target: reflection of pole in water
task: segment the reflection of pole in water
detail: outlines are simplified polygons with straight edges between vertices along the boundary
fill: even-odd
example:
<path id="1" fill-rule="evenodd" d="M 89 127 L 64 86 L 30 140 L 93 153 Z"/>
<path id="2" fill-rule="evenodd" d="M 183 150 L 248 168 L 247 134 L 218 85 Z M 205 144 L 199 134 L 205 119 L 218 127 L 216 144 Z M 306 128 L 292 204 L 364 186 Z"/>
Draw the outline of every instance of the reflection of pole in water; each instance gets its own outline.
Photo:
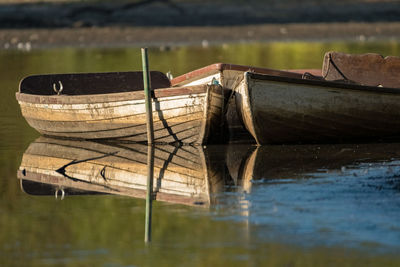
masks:
<path id="1" fill-rule="evenodd" d="M 146 200 L 145 231 L 145 242 L 147 243 L 151 242 L 151 233 L 152 213 L 152 207 L 153 191 L 153 187 L 154 165 L 154 146 L 152 145 L 148 145 L 147 160 L 147 183 Z"/>
<path id="2" fill-rule="evenodd" d="M 151 88 L 148 61 L 147 48 L 142 48 L 141 51 L 142 56 L 143 78 L 145 97 L 145 103 L 147 119 L 147 134 L 148 140 L 147 163 L 147 182 L 146 205 L 146 211 L 145 234 L 145 242 L 147 243 L 151 241 L 151 227 L 152 205 L 153 177 L 154 175 L 154 147 L 153 145 L 154 139 L 152 109 Z"/>

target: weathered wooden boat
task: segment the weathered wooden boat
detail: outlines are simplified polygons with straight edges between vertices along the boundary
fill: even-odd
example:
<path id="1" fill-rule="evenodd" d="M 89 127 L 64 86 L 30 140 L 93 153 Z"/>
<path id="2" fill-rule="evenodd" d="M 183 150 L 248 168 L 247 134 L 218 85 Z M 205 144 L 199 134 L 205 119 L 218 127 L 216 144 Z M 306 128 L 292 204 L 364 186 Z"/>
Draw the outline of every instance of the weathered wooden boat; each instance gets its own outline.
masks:
<path id="1" fill-rule="evenodd" d="M 335 82 L 298 79 L 276 76 L 264 75 L 247 72 L 242 82 L 236 89 L 236 94 L 239 112 L 246 127 L 258 144 L 291 143 L 313 143 L 376 140 L 383 138 L 400 138 L 400 89 L 384 88 L 347 84 L 340 84 Z"/>
<path id="2" fill-rule="evenodd" d="M 347 74 L 342 72 L 342 79 L 333 81 L 317 78 L 307 79 L 285 76 L 270 75 L 251 72 L 246 72 L 242 80 L 235 89 L 238 113 L 247 129 L 252 135 L 258 144 L 297 143 L 351 142 L 374 141 L 382 139 L 398 139 L 400 135 L 400 88 L 392 88 L 377 86 L 363 85 L 356 82 L 343 79 Z"/>
<path id="3" fill-rule="evenodd" d="M 21 81 L 19 90 L 16 94 L 23 115 L 29 124 L 43 135 L 81 139 L 115 139 L 136 142 L 146 142 L 146 115 L 145 111 L 142 72 L 118 72 L 110 73 L 36 75 L 27 77 Z M 152 71 L 150 76 L 154 94 L 153 99 L 153 112 L 155 143 L 179 143 L 202 144 L 213 142 L 219 142 L 223 136 L 223 116 L 226 105 L 225 100 L 229 93 L 219 85 L 204 85 L 180 87 L 172 87 L 168 78 L 162 73 Z"/>
<path id="4" fill-rule="evenodd" d="M 330 52 L 325 55 L 322 71 L 316 70 L 297 70 L 283 71 L 228 64 L 214 64 L 178 77 L 171 81 L 173 85 L 194 85 L 208 83 L 219 83 L 234 91 L 228 107 L 227 120 L 231 135 L 237 132 L 243 132 L 243 126 L 248 131 L 258 144 L 293 143 L 356 142 L 371 140 L 399 138 L 400 134 L 398 97 L 400 84 L 399 80 L 400 60 L 395 57 L 388 57 L 384 58 L 377 54 L 351 55 L 334 52 Z"/>
<path id="5" fill-rule="evenodd" d="M 145 198 L 147 182 L 148 146 L 143 144 L 133 143 L 102 143 L 90 141 L 69 140 L 40 137 L 35 141 L 31 143 L 23 155 L 21 164 L 17 174 L 24 191 L 31 194 L 57 194 L 61 196 L 61 192 L 76 193 L 94 192 L 120 195 L 138 198 Z M 224 160 L 210 161 L 210 157 L 217 158 L 223 154 L 205 149 L 201 146 L 184 146 L 161 145 L 155 146 L 154 157 L 154 172 L 153 191 L 154 199 L 179 204 L 209 206 L 212 200 L 211 194 L 215 191 L 223 188 L 225 171 L 224 166 L 219 164 Z"/>
<path id="6" fill-rule="evenodd" d="M 244 73 L 249 71 L 257 73 L 301 79 L 321 75 L 321 70 L 312 69 L 296 70 L 289 70 L 285 71 L 272 69 L 240 65 L 221 63 L 216 63 L 190 72 L 172 79 L 170 83 L 174 86 L 191 86 L 205 84 L 221 84 L 223 87 L 231 90 L 231 95 L 226 113 L 226 122 L 229 133 L 230 142 L 254 142 L 253 138 L 246 129 L 242 120 L 237 111 L 235 94 L 234 90 L 243 79 Z"/>

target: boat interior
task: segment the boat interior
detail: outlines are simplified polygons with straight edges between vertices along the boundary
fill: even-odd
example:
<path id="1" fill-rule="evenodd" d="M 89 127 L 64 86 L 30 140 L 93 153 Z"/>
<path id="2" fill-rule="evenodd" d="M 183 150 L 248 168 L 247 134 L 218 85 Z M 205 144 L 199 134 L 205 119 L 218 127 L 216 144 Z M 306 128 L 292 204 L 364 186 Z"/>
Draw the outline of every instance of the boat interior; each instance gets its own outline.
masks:
<path id="1" fill-rule="evenodd" d="M 117 93 L 144 90 L 142 71 L 133 71 L 131 72 L 120 72 L 98 73 L 86 73 L 64 74 L 33 75 L 25 78 L 20 82 L 19 92 L 22 93 L 36 95 L 81 95 L 102 94 Z M 153 89 L 160 88 L 166 88 L 171 87 L 170 81 L 164 73 L 157 71 L 150 71 L 151 81 L 151 85 Z"/>
<path id="2" fill-rule="evenodd" d="M 316 69 L 288 70 L 283 71 L 264 68 L 259 68 L 248 66 L 220 63 L 213 64 L 190 72 L 170 80 L 164 73 L 157 71 L 150 71 L 151 85 L 153 89 L 177 86 L 191 80 L 226 70 L 249 72 L 265 75 L 297 79 L 316 80 L 377 87 L 396 88 L 400 88 L 400 58 L 396 57 L 383 57 L 378 54 L 371 54 L 355 55 L 336 52 L 327 52 L 324 57 L 322 70 Z M 19 92 L 22 93 L 36 95 L 81 95 L 104 94 L 138 91 L 143 90 L 143 76 L 142 71 L 133 71 L 131 72 L 87 73 L 63 74 L 31 75 L 25 78 L 20 82 Z"/>
<path id="3" fill-rule="evenodd" d="M 342 82 L 367 86 L 393 88 L 400 88 L 400 58 L 392 56 L 384 57 L 381 55 L 374 53 L 360 54 L 362 55 L 349 54 L 338 52 L 327 52 L 324 57 L 322 72 L 323 78 L 328 81 Z"/>

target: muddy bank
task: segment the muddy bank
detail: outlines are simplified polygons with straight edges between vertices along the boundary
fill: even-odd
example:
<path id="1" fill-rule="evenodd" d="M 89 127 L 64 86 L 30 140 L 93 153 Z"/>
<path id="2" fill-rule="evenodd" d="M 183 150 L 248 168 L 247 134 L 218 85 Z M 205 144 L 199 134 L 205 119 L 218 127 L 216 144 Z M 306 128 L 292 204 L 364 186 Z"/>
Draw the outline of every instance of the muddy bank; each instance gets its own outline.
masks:
<path id="1" fill-rule="evenodd" d="M 205 47 L 212 45 L 228 43 L 249 42 L 282 41 L 333 41 L 337 40 L 352 41 L 375 41 L 382 40 L 387 41 L 400 39 L 400 23 L 320 23 L 308 24 L 304 23 L 296 24 L 272 24 L 237 26 L 224 27 L 220 26 L 216 27 L 103 27 L 48 29 L 14 29 L 0 30 L 0 49 L 12 49 L 29 50 L 35 48 L 70 47 L 115 47 L 142 46 L 159 47 L 163 49 L 183 45 L 196 45 Z"/>

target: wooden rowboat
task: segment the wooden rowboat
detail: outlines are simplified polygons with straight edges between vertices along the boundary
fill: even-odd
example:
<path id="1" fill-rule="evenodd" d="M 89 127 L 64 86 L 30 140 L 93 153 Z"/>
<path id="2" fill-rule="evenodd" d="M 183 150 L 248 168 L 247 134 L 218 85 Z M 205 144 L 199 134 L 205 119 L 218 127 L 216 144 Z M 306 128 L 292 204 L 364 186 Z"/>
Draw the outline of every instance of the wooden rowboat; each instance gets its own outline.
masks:
<path id="1" fill-rule="evenodd" d="M 239 113 L 246 127 L 258 144 L 295 143 L 358 142 L 400 137 L 400 89 L 365 86 L 353 84 L 349 84 L 318 80 L 311 80 L 259 74 L 251 72 L 246 72 L 239 86 L 235 89 Z"/>
<path id="2" fill-rule="evenodd" d="M 392 57 L 384 58 L 378 54 L 350 55 L 334 52 L 328 52 L 325 56 L 322 71 L 313 70 L 283 71 L 226 64 L 214 64 L 173 79 L 171 84 L 180 85 L 193 85 L 217 81 L 234 92 L 230 101 L 227 118 L 231 134 L 239 130 L 242 123 L 258 144 L 305 143 L 325 143 L 375 141 L 382 139 L 398 139 L 400 135 L 400 83 L 398 82 L 400 66 L 400 58 Z"/>
<path id="3" fill-rule="evenodd" d="M 293 143 L 327 143 L 375 141 L 383 139 L 398 139 L 400 135 L 400 89 L 391 87 L 400 86 L 400 82 L 388 78 L 382 81 L 382 77 L 390 76 L 393 69 L 400 69 L 400 60 L 393 57 L 385 58 L 375 54 L 359 55 L 348 55 L 341 53 L 330 52 L 326 54 L 323 69 L 323 77 L 305 77 L 301 78 L 282 75 L 272 75 L 249 72 L 245 73 L 243 79 L 235 89 L 238 113 L 246 127 L 258 144 Z M 374 68 L 382 71 L 372 71 L 367 67 L 373 63 L 381 66 L 375 66 Z M 369 73 L 369 79 L 364 78 L 365 72 Z"/>
<path id="4" fill-rule="evenodd" d="M 221 63 L 216 63 L 190 72 L 172 79 L 170 83 L 174 86 L 191 86 L 196 85 L 217 83 L 222 85 L 223 87 L 231 90 L 231 97 L 230 97 L 226 114 L 227 127 L 229 130 L 229 136 L 230 142 L 254 142 L 254 138 L 250 135 L 243 122 L 241 116 L 238 116 L 237 107 L 241 103 L 237 103 L 234 90 L 243 79 L 244 73 L 249 71 L 262 74 L 302 79 L 305 73 L 312 76 L 321 76 L 321 70 L 312 69 L 296 70 L 290 70 L 286 71 L 264 68 L 240 65 Z"/>
<path id="5" fill-rule="evenodd" d="M 117 72 L 110 73 L 72 74 L 42 75 L 29 76 L 21 81 L 19 90 L 16 94 L 23 115 L 29 124 L 43 135 L 80 139 L 113 139 L 136 142 L 146 142 L 146 119 L 142 76 L 142 72 Z M 223 115 L 226 104 L 225 100 L 228 92 L 218 85 L 203 85 L 172 88 L 169 79 L 163 74 L 159 72 L 151 72 L 151 84 L 154 89 L 153 104 L 153 112 L 155 143 L 179 143 L 202 144 L 221 141 L 223 137 Z"/>
<path id="6" fill-rule="evenodd" d="M 44 137 L 40 137 L 30 145 L 23 155 L 21 164 L 17 174 L 21 182 L 24 191 L 33 194 L 42 194 L 43 189 L 54 195 L 57 191 L 63 191 L 75 193 L 93 192 L 119 195 L 140 198 L 146 198 L 147 172 L 147 157 L 148 145 L 133 143 L 100 143 L 91 141 L 65 140 Z M 210 160 L 223 154 L 205 149 L 201 146 L 184 146 L 178 147 L 170 145 L 155 146 L 154 159 L 154 171 L 153 194 L 156 200 L 189 205 L 196 205 L 209 206 L 212 200 L 211 194 L 223 187 L 224 183 L 225 166 Z"/>

